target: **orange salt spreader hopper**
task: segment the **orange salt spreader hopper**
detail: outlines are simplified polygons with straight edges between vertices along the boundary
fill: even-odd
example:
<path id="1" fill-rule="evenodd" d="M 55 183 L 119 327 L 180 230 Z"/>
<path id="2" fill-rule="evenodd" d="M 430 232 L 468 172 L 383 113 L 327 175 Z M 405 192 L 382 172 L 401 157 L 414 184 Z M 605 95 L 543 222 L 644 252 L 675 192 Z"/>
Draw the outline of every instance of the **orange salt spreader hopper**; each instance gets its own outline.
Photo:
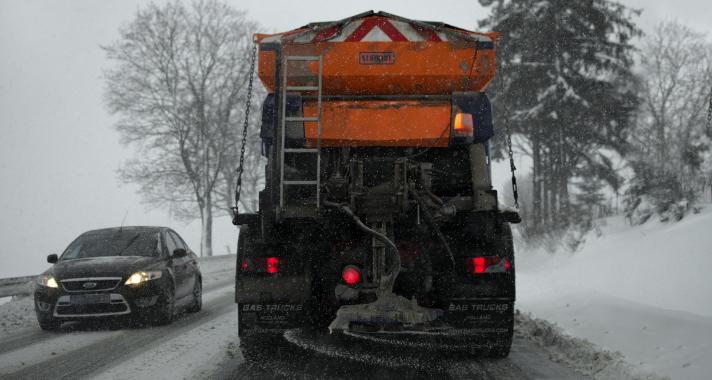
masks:
<path id="1" fill-rule="evenodd" d="M 284 61 L 285 56 L 322 56 L 321 147 L 356 146 L 429 147 L 447 147 L 453 132 L 453 120 L 458 107 L 452 96 L 463 93 L 483 92 L 495 73 L 495 33 L 476 33 L 441 23 L 412 20 L 386 13 L 372 11 L 334 22 L 313 23 L 291 31 L 272 35 L 256 34 L 255 39 L 259 47 L 258 76 L 269 92 L 279 91 L 277 77 L 287 64 L 288 77 L 286 86 L 318 86 L 318 62 Z M 313 93 L 301 92 L 301 111 L 303 117 L 317 117 L 317 100 Z M 317 126 L 315 122 L 303 122 L 304 138 L 307 146 L 316 146 Z"/>

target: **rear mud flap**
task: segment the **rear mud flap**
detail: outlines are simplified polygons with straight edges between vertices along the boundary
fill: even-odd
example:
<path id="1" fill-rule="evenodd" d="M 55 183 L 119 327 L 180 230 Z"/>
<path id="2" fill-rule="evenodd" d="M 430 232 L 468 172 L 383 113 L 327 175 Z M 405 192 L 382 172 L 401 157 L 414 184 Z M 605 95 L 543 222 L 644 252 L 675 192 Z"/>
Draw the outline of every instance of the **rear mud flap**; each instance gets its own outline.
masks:
<path id="1" fill-rule="evenodd" d="M 444 321 L 450 325 L 455 326 L 477 328 L 483 329 L 482 333 L 493 332 L 491 328 L 502 326 L 509 326 L 513 320 L 513 315 L 514 301 L 508 298 L 498 299 L 486 298 L 488 299 L 455 299 L 451 300 L 445 309 Z"/>
<path id="2" fill-rule="evenodd" d="M 305 306 L 301 304 L 281 303 L 267 303 L 263 304 L 247 303 L 238 303 L 238 309 L 239 335 L 244 336 L 259 333 L 279 333 L 291 328 L 300 327 L 305 323 L 307 319 Z"/>

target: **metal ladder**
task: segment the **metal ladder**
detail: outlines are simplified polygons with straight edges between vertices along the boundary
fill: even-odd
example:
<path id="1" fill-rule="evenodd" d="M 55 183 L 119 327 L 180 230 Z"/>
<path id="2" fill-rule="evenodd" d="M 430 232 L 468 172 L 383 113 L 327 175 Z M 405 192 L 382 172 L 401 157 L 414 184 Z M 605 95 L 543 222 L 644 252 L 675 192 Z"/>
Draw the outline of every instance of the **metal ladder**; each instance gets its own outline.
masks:
<path id="1" fill-rule="evenodd" d="M 312 211 L 316 214 L 320 206 L 320 180 L 321 158 L 320 154 L 321 142 L 321 112 L 322 90 L 323 56 L 285 56 L 282 65 L 283 78 L 281 96 L 281 119 L 280 126 L 281 130 L 280 175 L 279 215 L 287 217 L 291 216 L 285 201 L 285 190 L 286 186 L 299 186 L 312 185 L 316 186 L 316 206 Z M 285 154 L 316 154 L 316 179 L 312 180 L 285 180 Z M 287 122 L 315 122 L 317 126 L 317 141 L 316 148 L 287 148 L 286 143 Z M 287 117 L 287 92 L 303 92 L 317 92 L 317 104 L 315 117 Z M 318 62 L 318 82 L 317 86 L 289 86 L 288 62 L 297 61 L 308 64 L 311 62 Z"/>

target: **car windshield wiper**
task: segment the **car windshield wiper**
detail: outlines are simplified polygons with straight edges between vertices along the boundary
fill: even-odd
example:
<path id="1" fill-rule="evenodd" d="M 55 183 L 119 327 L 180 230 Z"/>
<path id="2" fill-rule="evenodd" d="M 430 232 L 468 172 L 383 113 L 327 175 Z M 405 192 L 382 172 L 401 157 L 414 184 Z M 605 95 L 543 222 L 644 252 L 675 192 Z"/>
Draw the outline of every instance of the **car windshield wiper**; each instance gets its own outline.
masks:
<path id="1" fill-rule="evenodd" d="M 117 256 L 120 256 L 139 238 L 140 234 L 138 234 L 129 240 L 129 241 L 126 246 L 117 253 Z"/>

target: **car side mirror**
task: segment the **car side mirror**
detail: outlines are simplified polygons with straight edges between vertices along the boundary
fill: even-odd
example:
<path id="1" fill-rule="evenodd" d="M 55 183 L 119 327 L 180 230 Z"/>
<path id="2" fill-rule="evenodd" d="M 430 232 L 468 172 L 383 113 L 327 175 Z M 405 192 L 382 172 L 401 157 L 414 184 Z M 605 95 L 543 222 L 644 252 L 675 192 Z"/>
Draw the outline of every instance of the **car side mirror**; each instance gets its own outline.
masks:
<path id="1" fill-rule="evenodd" d="M 51 254 L 47 256 L 47 262 L 53 264 L 57 262 L 58 260 L 58 255 L 56 254 Z"/>
<path id="2" fill-rule="evenodd" d="M 181 248 L 175 248 L 173 252 L 173 257 L 176 258 L 180 258 L 185 257 L 187 256 L 187 252 L 185 249 Z"/>

